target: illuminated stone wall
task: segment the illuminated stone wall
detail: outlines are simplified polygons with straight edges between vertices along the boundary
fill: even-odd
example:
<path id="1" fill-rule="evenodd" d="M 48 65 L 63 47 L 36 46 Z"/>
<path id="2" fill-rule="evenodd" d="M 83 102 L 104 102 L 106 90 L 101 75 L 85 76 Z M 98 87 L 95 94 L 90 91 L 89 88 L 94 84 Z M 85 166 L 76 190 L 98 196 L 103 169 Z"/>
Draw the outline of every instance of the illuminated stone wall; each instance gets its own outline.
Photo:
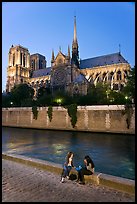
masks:
<path id="1" fill-rule="evenodd" d="M 3 108 L 2 111 L 2 126 L 20 127 L 29 128 L 51 129 L 56 130 L 56 129 L 61 130 L 69 130 L 82 131 L 105 132 L 120 133 L 124 133 L 135 134 L 135 108 L 132 115 L 131 120 L 130 128 L 128 130 L 126 120 L 127 116 L 122 114 L 122 110 L 124 109 L 124 106 L 111 105 L 109 106 L 105 105 L 103 106 L 80 106 L 78 107 L 76 128 L 72 127 L 69 115 L 68 116 L 67 110 L 62 107 L 53 107 L 53 117 L 51 122 L 50 123 L 49 118 L 47 112 L 48 108 L 44 107 L 38 108 L 38 116 L 37 120 L 33 119 L 33 117 L 32 108 Z"/>

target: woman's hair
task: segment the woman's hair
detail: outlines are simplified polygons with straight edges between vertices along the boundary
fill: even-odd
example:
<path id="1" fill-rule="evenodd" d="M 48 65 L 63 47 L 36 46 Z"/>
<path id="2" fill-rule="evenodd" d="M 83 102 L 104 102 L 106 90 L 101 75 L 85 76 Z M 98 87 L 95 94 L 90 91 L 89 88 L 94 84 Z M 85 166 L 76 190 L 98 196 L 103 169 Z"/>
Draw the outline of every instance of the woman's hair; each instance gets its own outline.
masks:
<path id="1" fill-rule="evenodd" d="M 69 159 L 73 153 L 74 152 L 68 152 L 67 155 L 66 160 L 68 164 L 69 160 Z"/>
<path id="2" fill-rule="evenodd" d="M 86 155 L 84 159 L 86 159 L 87 163 L 88 166 L 90 162 L 92 166 L 93 169 L 95 165 L 94 164 L 91 158 L 87 155 Z"/>

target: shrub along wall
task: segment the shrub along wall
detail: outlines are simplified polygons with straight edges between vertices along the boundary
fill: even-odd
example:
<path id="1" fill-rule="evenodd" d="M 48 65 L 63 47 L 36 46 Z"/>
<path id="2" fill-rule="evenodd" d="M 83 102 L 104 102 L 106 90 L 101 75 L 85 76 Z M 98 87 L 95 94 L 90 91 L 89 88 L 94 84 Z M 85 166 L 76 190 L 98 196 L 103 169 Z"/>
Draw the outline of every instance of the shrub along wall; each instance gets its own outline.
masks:
<path id="1" fill-rule="evenodd" d="M 102 106 L 78 106 L 76 116 L 77 114 L 77 121 L 74 128 L 71 122 L 71 119 L 68 113 L 67 109 L 64 108 L 59 106 L 60 107 L 52 107 L 52 118 L 50 121 L 48 110 L 49 112 L 49 107 L 43 107 L 37 108 L 38 112 L 37 119 L 34 117 L 33 113 L 32 108 L 28 107 L 29 108 L 3 108 L 2 111 L 2 126 L 16 127 L 31 128 L 50 129 L 57 130 L 67 130 L 82 131 L 101 132 L 124 133 L 135 134 L 135 108 L 132 109 L 132 111 L 130 119 L 130 125 L 127 125 L 127 118 L 129 114 L 123 114 L 125 107 L 121 105 L 106 105 Z"/>

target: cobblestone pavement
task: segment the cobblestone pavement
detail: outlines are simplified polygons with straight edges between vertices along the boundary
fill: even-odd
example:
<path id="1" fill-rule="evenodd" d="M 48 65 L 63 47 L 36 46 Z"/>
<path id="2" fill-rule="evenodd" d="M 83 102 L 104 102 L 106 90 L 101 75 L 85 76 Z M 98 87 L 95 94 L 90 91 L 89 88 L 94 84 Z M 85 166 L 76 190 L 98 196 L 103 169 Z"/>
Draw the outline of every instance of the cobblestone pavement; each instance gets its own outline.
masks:
<path id="1" fill-rule="evenodd" d="M 135 202 L 135 195 L 130 195 L 126 193 L 114 190 L 106 187 L 90 184 L 81 185 L 73 181 L 68 180 L 64 183 L 60 183 L 60 175 L 56 174 L 43 170 L 38 169 L 34 167 L 28 166 L 27 165 L 8 160 L 3 159 L 2 162 L 2 202 Z"/>

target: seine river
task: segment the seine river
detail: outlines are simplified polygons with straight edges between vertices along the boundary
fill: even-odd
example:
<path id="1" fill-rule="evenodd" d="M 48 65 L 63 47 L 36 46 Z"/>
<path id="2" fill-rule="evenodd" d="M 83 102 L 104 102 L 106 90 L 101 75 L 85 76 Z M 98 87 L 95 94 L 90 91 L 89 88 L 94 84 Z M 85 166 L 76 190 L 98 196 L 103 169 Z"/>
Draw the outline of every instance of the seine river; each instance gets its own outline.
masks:
<path id="1" fill-rule="evenodd" d="M 74 152 L 74 165 L 76 166 L 82 164 L 83 159 L 85 155 L 91 156 L 94 162 L 95 166 L 95 171 L 117 176 L 134 180 L 135 178 L 135 135 L 111 134 L 79 132 L 61 131 L 42 130 L 34 129 L 29 129 L 2 127 L 2 151 L 4 152 L 21 155 L 27 156 L 44 160 L 51 161 L 56 163 L 63 164 L 65 160 L 65 157 L 68 151 Z"/>

